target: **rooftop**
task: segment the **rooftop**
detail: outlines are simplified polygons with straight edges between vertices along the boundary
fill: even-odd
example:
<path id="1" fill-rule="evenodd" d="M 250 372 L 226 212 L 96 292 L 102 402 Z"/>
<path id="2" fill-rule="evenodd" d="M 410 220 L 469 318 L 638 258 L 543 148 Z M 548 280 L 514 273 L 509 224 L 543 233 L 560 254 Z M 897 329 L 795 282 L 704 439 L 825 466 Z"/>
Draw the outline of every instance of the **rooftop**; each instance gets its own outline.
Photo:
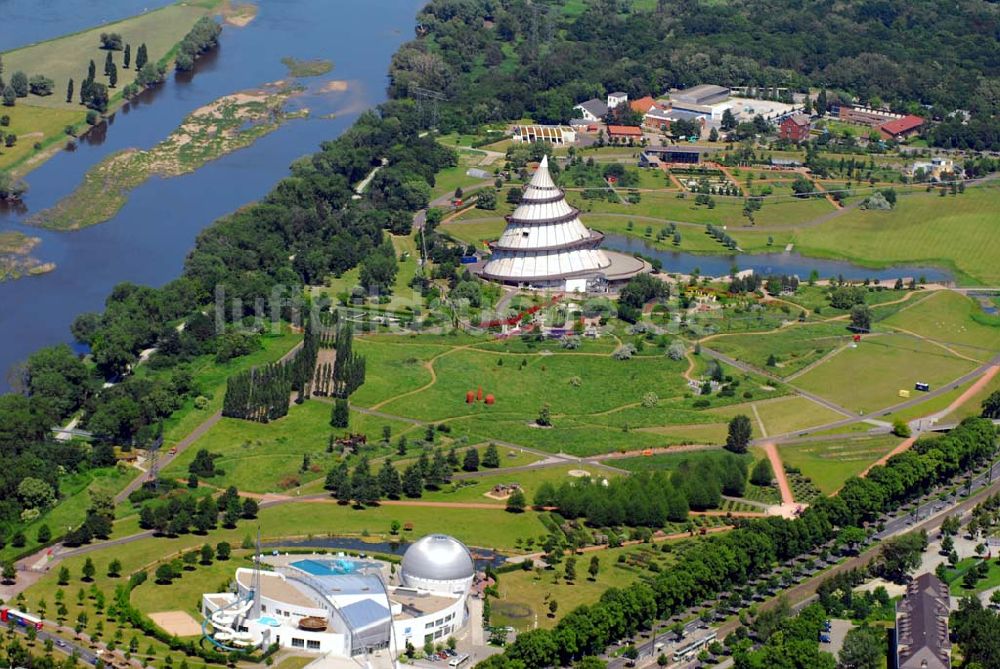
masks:
<path id="1" fill-rule="evenodd" d="M 628 136 L 641 137 L 643 133 L 641 128 L 632 126 L 610 125 L 607 127 L 609 135 L 623 135 Z"/>
<path id="2" fill-rule="evenodd" d="M 646 113 L 656 106 L 656 101 L 650 96 L 645 96 L 645 97 L 632 101 L 629 103 L 632 110 L 638 113 L 644 114 Z"/>
<path id="3" fill-rule="evenodd" d="M 901 118 L 888 121 L 880 126 L 880 130 L 890 135 L 896 135 L 916 129 L 924 124 L 924 119 L 918 116 L 912 115 L 907 115 Z"/>
<path id="4" fill-rule="evenodd" d="M 948 633 L 948 622 L 950 599 L 948 587 L 933 574 L 924 572 L 907 586 L 906 594 L 897 607 L 897 629 L 899 669 L 915 669 L 920 666 L 929 669 L 947 669 L 950 665 L 950 643 Z"/>
<path id="5" fill-rule="evenodd" d="M 261 595 L 266 598 L 284 602 L 296 606 L 317 608 L 321 605 L 315 600 L 276 573 L 261 572 Z M 241 570 L 237 571 L 236 577 L 239 584 L 245 588 L 250 588 L 252 583 L 252 570 Z"/>
<path id="6" fill-rule="evenodd" d="M 804 114 L 796 114 L 786 118 L 786 121 L 790 122 L 798 126 L 808 126 L 811 121 L 810 117 Z"/>
<path id="7" fill-rule="evenodd" d="M 582 108 L 589 112 L 596 117 L 602 117 L 608 113 L 608 106 L 604 101 L 594 98 L 580 103 L 576 107 Z"/>

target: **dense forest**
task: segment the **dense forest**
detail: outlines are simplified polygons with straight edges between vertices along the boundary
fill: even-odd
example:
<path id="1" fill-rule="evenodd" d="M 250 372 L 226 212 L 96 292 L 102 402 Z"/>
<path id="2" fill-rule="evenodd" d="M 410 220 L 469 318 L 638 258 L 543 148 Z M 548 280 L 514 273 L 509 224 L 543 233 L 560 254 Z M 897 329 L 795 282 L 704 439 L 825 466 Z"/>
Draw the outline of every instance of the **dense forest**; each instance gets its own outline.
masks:
<path id="1" fill-rule="evenodd" d="M 571 117 L 574 103 L 618 89 L 635 98 L 704 83 L 734 86 L 783 87 L 802 92 L 809 87 L 829 89 L 831 101 L 837 96 L 942 119 L 959 109 L 972 112 L 972 123 L 944 122 L 931 137 L 938 144 L 984 148 L 998 145 L 1000 123 L 995 118 L 1000 109 L 1000 12 L 996 3 L 980 0 L 940 3 L 933 0 L 814 0 L 731 0 L 724 2 L 658 0 L 651 10 L 637 9 L 630 0 L 591 0 L 580 16 L 564 10 L 562 0 L 433 0 L 419 16 L 418 38 L 401 48 L 393 60 L 391 93 L 403 98 L 419 87 L 443 93 L 449 100 L 440 113 L 442 127 L 470 129 L 483 123 L 531 116 L 542 122 L 564 122 Z"/>

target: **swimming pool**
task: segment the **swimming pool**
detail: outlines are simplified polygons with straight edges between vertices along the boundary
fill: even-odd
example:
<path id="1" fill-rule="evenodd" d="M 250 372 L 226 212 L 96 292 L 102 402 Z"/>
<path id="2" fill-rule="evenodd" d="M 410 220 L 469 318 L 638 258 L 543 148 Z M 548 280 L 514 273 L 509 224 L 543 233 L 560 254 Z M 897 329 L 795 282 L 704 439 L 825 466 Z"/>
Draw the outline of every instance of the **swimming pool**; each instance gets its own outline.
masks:
<path id="1" fill-rule="evenodd" d="M 263 616 L 258 619 L 259 623 L 273 627 L 276 627 L 280 625 L 279 621 L 272 617 L 268 616 Z"/>
<path id="2" fill-rule="evenodd" d="M 350 560 L 342 559 L 325 560 L 307 559 L 293 562 L 290 566 L 298 569 L 308 574 L 315 576 L 320 576 L 341 575 L 353 573 L 357 568 L 356 563 Z"/>

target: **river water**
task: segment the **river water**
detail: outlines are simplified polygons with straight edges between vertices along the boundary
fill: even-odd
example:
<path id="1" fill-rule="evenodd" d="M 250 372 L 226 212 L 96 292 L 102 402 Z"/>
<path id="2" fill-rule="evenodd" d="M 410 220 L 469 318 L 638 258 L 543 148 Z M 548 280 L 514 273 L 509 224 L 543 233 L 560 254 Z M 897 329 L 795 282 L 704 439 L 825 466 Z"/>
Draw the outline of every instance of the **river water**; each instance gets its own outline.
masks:
<path id="1" fill-rule="evenodd" d="M 47 275 L 0 283 L 0 391 L 9 389 L 8 371 L 38 347 L 71 340 L 68 327 L 80 312 L 99 310 L 114 284 L 126 281 L 158 286 L 178 276 L 197 233 L 217 218 L 263 196 L 283 176 L 292 160 L 315 151 L 321 142 L 341 134 L 363 110 L 384 100 L 390 57 L 413 33 L 414 17 L 424 0 L 260 0 L 258 16 L 246 27 L 225 26 L 219 48 L 199 61 L 194 73 L 169 77 L 166 83 L 117 113 L 106 128 L 100 128 L 73 151 L 63 151 L 27 176 L 29 191 L 22 208 L 0 211 L 0 230 L 18 230 L 43 239 L 34 255 L 44 262 L 55 262 L 58 268 Z M 311 90 L 293 103 L 310 109 L 311 118 L 292 120 L 248 148 L 230 154 L 188 175 L 171 179 L 152 179 L 131 193 L 128 204 L 109 222 L 76 232 L 53 232 L 25 226 L 25 217 L 54 204 L 78 185 L 87 169 L 107 155 L 128 147 L 149 148 L 172 132 L 190 112 L 224 95 L 287 77 L 284 57 L 332 59 L 334 71 L 322 77 L 302 80 Z M 4 28 L 0 51 L 168 4 L 161 0 L 0 0 Z M 350 82 L 346 91 L 327 93 L 319 90 L 331 78 Z"/>
<path id="2" fill-rule="evenodd" d="M 663 264 L 663 272 L 689 274 L 697 270 L 702 276 L 727 276 L 735 266 L 740 271 L 751 269 L 757 274 L 769 275 L 773 274 L 796 275 L 805 280 L 814 269 L 824 279 L 842 276 L 849 280 L 877 279 L 881 281 L 894 280 L 898 278 L 924 278 L 929 281 L 950 281 L 953 277 L 945 270 L 933 267 L 909 266 L 898 266 L 882 269 L 868 268 L 844 261 L 809 258 L 793 252 L 779 252 L 763 254 L 732 254 L 706 255 L 664 250 L 643 239 L 608 232 L 602 246 L 607 249 L 630 254 L 639 253 L 646 257 L 659 259 Z"/>

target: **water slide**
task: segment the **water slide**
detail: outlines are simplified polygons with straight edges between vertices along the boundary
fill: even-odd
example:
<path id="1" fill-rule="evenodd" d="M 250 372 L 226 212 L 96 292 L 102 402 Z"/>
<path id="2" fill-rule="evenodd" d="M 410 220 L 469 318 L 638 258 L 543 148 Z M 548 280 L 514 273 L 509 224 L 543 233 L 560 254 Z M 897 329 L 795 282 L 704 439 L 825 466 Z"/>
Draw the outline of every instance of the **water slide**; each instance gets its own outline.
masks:
<path id="1" fill-rule="evenodd" d="M 204 637 L 217 648 L 226 651 L 239 651 L 255 645 L 250 634 L 246 632 L 240 632 L 235 629 L 239 620 L 254 606 L 255 600 L 254 591 L 249 591 L 246 596 L 235 601 L 213 612 L 202 624 L 202 629 Z M 209 623 L 213 629 L 213 633 L 209 635 L 208 630 Z"/>

